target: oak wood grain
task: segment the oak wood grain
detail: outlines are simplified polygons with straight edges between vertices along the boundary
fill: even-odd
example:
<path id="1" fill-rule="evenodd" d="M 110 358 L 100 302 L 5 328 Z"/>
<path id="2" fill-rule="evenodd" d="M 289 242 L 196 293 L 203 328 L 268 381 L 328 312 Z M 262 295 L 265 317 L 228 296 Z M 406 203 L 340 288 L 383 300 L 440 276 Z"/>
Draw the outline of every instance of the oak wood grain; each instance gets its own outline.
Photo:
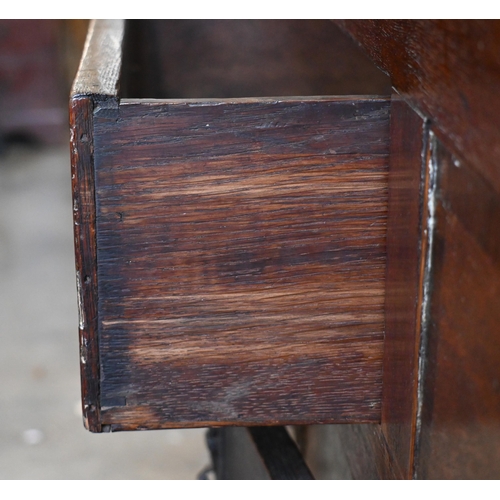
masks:
<path id="1" fill-rule="evenodd" d="M 122 57 L 122 47 L 125 25 L 124 20 L 94 20 L 90 22 L 87 38 L 79 68 L 71 92 L 71 96 L 86 95 L 92 95 L 95 100 L 99 96 L 117 96 Z"/>
<path id="2" fill-rule="evenodd" d="M 427 123 L 396 94 L 391 99 L 389 174 L 388 183 L 389 187 L 386 256 L 384 361 L 381 415 L 381 425 L 365 424 L 328 426 L 326 432 L 330 449 L 321 450 L 321 454 L 344 457 L 339 463 L 348 462 L 348 468 L 343 467 L 340 478 L 369 479 L 409 479 L 413 477 L 416 429 L 417 425 L 417 391 L 421 324 L 420 323 L 427 241 L 427 226 L 426 201 L 429 153 L 428 128 Z M 315 458 L 311 449 L 306 456 L 314 464 Z M 311 439 L 320 433 L 313 427 Z M 320 447 L 316 445 L 316 454 Z"/>
<path id="3" fill-rule="evenodd" d="M 124 22 L 95 20 L 91 25 L 82 62 L 73 89 L 73 168 L 83 172 L 74 177 L 77 263 L 81 304 L 83 397 L 92 399 L 89 428 L 94 431 L 189 426 L 379 421 L 382 367 L 389 100 L 385 98 L 317 97 L 158 100 L 123 99 L 117 90 L 128 82 L 119 80 L 123 58 Z"/>
<path id="4" fill-rule="evenodd" d="M 220 424 L 273 424 L 322 422 L 379 421 L 382 367 L 389 100 L 370 98 L 311 98 L 307 99 L 257 99 L 222 101 L 145 101 L 123 100 L 118 108 L 99 108 L 94 115 L 96 185 L 102 421 L 114 430 Z"/>
<path id="5" fill-rule="evenodd" d="M 85 427 L 94 432 L 98 432 L 102 429 L 100 423 L 99 378 L 100 374 L 97 329 L 97 259 L 96 236 L 96 216 L 93 154 L 93 123 L 92 119 L 93 105 L 91 98 L 85 96 L 72 98 L 70 105 L 71 141 L 71 164 L 73 207 L 74 237 L 76 264 L 76 276 L 79 324 L 80 363 L 82 395 L 82 408 Z"/>

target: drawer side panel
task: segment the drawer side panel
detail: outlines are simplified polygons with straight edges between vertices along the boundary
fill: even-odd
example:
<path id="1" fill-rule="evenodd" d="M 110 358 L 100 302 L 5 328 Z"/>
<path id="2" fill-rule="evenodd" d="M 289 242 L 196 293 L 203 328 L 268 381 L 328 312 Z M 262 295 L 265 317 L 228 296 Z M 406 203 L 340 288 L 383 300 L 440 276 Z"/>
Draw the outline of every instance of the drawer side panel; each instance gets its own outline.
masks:
<path id="1" fill-rule="evenodd" d="M 389 100 L 357 97 L 275 100 L 121 102 L 120 107 L 96 109 L 94 122 L 96 184 L 99 338 L 102 422 L 115 430 L 185 426 L 355 422 L 380 422 L 384 317 L 384 292 L 389 124 Z"/>

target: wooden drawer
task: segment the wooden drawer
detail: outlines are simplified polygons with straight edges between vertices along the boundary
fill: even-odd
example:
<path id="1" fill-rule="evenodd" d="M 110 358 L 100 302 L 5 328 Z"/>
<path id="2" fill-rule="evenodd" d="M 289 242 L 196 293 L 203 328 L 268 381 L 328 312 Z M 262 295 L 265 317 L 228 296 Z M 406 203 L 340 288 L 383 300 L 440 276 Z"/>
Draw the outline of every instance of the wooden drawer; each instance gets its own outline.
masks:
<path id="1" fill-rule="evenodd" d="M 86 425 L 92 431 L 231 425 L 265 425 L 380 421 L 384 340 L 384 293 L 390 98 L 385 96 L 335 95 L 347 91 L 339 72 L 347 70 L 357 89 L 386 87 L 362 65 L 335 65 L 327 47 L 337 46 L 337 57 L 352 57 L 330 22 L 163 22 L 129 24 L 126 33 L 123 21 L 99 21 L 91 24 L 87 45 L 71 95 L 72 167 L 77 278 L 79 301 L 83 408 Z"/>

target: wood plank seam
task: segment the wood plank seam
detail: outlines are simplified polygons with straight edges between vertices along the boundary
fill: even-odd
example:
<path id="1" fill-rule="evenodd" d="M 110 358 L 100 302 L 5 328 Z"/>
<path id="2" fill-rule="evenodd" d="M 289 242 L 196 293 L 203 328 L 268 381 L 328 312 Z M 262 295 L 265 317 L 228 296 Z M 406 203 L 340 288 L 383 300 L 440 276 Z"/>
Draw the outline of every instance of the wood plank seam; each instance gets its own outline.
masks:
<path id="1" fill-rule="evenodd" d="M 437 139 L 430 127 L 428 133 L 426 157 L 425 181 L 422 199 L 423 200 L 422 231 L 421 263 L 420 282 L 419 313 L 417 317 L 419 322 L 418 361 L 417 400 L 415 411 L 414 438 L 413 455 L 411 464 L 412 478 L 417 480 L 418 461 L 422 422 L 422 410 L 424 402 L 424 382 L 427 356 L 428 332 L 431 319 L 430 312 L 431 303 L 433 266 L 433 240 L 436 223 L 436 200 L 438 165 L 436 157 Z"/>

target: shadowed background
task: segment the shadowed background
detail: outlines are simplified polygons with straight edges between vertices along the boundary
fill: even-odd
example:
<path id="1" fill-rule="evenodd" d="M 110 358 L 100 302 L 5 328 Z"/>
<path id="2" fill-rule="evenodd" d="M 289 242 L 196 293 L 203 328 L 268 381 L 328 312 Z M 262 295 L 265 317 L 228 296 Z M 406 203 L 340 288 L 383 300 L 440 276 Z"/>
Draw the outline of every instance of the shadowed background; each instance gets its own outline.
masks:
<path id="1" fill-rule="evenodd" d="M 69 87 L 81 53 L 87 22 L 82 20 L 62 21 L 2 21 L 0 25 L 0 119 L 1 142 L 0 165 L 0 479 L 193 479 L 209 462 L 202 429 L 140 432 L 93 435 L 84 429 L 81 416 L 78 347 L 78 326 L 74 260 L 67 102 Z"/>

